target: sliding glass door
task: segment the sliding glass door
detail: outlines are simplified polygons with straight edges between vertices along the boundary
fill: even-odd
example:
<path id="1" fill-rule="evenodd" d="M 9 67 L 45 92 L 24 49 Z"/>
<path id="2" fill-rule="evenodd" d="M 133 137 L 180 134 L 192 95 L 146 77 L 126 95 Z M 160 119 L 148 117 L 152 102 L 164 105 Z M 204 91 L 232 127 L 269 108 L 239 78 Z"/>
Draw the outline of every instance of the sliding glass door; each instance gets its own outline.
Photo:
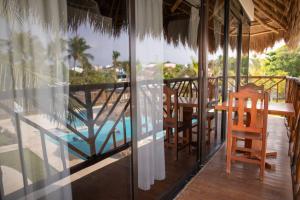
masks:
<path id="1" fill-rule="evenodd" d="M 129 63 L 128 4 L 127 0 L 112 1 L 108 0 L 96 1 L 92 0 L 82 1 L 75 0 L 11 1 L 0 0 L 0 7 L 0 89 L 0 129 L 1 133 L 0 146 L 0 177 L 1 199 L 17 199 L 23 197 L 30 199 L 131 199 L 131 128 L 130 105 L 130 68 Z"/>
<path id="2" fill-rule="evenodd" d="M 135 185 L 136 199 L 148 199 L 171 198 L 187 179 L 189 174 L 197 168 L 197 142 L 198 138 L 197 134 L 197 114 L 192 118 L 192 114 L 197 112 L 197 106 L 187 109 L 179 106 L 176 110 L 176 115 L 179 123 L 186 119 L 187 113 L 190 113 L 190 122 L 194 122 L 195 126 L 190 128 L 190 132 L 182 131 L 177 132 L 177 126 L 170 132 L 166 131 L 167 112 L 168 108 L 165 101 L 166 95 L 164 87 L 167 87 L 175 93 L 180 98 L 186 98 L 194 96 L 196 102 L 198 96 L 197 92 L 198 88 L 198 84 L 196 79 L 198 67 L 198 44 L 199 6 L 201 1 L 184 1 L 180 2 L 173 0 L 135 0 L 135 13 L 134 17 L 135 31 L 131 38 L 135 43 L 131 50 L 135 52 L 134 66 L 132 64 L 132 82 L 136 87 L 132 93 L 132 103 L 136 106 L 133 110 L 133 117 L 137 132 L 136 149 L 136 156 L 134 164 L 137 184 Z M 179 137 L 177 148 L 175 137 Z M 185 140 L 190 135 L 190 141 Z"/>

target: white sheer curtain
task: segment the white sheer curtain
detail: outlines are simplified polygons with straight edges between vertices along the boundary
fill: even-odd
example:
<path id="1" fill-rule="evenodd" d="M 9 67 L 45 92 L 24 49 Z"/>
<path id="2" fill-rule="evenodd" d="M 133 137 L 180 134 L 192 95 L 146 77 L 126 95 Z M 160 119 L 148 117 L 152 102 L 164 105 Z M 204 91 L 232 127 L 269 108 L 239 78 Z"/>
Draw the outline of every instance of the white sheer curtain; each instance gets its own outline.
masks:
<path id="1" fill-rule="evenodd" d="M 0 109 L 3 114 L 0 123 L 1 128 L 15 133 L 18 141 L 14 149 L 18 153 L 16 158 L 11 158 L 12 164 L 14 159 L 18 160 L 18 168 L 13 165 L 1 166 L 5 162 L 0 160 L 2 185 L 2 199 L 17 191 L 24 191 L 23 196 L 27 199 L 37 199 L 42 197 L 47 200 L 47 194 L 59 188 L 58 185 L 48 186 L 40 189 L 36 191 L 35 187 L 25 187 L 38 182 L 42 185 L 47 185 L 48 178 L 56 173 L 64 171 L 64 176 L 68 174 L 68 171 L 64 165 L 64 159 L 67 160 L 68 155 L 62 159 L 59 155 L 65 150 L 59 144 L 55 144 L 46 139 L 47 137 L 37 128 L 24 121 L 24 119 L 30 121 L 34 124 L 48 130 L 55 126 L 53 123 L 57 118 L 66 119 L 68 101 L 66 97 L 68 91 L 61 86 L 66 84 L 68 80 L 68 72 L 65 60 L 66 52 L 66 44 L 65 29 L 67 26 L 67 4 L 66 0 L 0 0 L 0 82 L 0 96 L 5 95 L 5 100 L 0 101 L 1 105 Z M 61 191 L 59 199 L 72 199 L 70 188 L 64 187 Z M 17 113 L 18 118 L 11 112 L 4 112 L 5 107 Z M 17 186 L 11 183 L 22 182 Z M 8 123 L 10 117 L 12 124 Z"/>
<path id="2" fill-rule="evenodd" d="M 136 28 L 137 38 L 136 42 L 137 70 L 137 86 L 136 90 L 137 94 L 137 111 L 138 121 L 137 125 L 138 131 L 138 187 L 143 190 L 149 190 L 155 180 L 163 180 L 165 177 L 165 164 L 163 127 L 162 123 L 163 117 L 162 89 L 163 79 L 162 69 L 163 55 L 163 31 L 162 0 L 140 0 L 136 2 Z"/>

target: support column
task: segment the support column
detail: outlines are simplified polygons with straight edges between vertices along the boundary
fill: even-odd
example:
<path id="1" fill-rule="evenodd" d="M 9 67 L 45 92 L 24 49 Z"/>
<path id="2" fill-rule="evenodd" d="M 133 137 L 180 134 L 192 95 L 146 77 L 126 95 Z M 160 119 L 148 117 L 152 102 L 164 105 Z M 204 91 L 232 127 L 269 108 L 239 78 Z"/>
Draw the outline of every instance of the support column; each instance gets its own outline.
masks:
<path id="1" fill-rule="evenodd" d="M 198 70 L 198 106 L 199 104 L 198 113 L 198 138 L 197 136 L 199 151 L 197 157 L 201 164 L 205 163 L 206 157 L 205 142 L 206 128 L 207 94 L 207 70 L 208 66 L 207 62 L 208 42 L 208 0 L 202 0 L 200 10 L 199 8 L 200 14 L 200 22 L 198 32 L 199 39 Z M 200 159 L 199 158 L 200 155 Z"/>
<path id="2" fill-rule="evenodd" d="M 224 28 L 224 47 L 223 62 L 223 66 L 222 85 L 222 102 L 223 102 L 227 101 L 228 79 L 228 61 L 229 33 L 229 24 L 230 4 L 230 0 L 225 0 L 225 5 Z M 227 120 L 226 111 L 222 111 L 221 131 L 221 141 L 225 141 L 226 134 Z"/>

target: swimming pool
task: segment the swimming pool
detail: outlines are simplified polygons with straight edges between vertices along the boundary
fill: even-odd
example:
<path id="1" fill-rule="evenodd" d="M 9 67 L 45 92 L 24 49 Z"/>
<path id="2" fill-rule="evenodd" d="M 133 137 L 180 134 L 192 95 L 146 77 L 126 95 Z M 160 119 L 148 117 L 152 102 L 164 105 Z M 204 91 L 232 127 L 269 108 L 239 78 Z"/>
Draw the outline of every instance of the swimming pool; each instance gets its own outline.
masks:
<path id="1" fill-rule="evenodd" d="M 91 156 L 90 145 L 78 135 L 70 131 L 68 132 L 60 131 L 56 130 L 56 135 L 60 137 L 61 139 L 74 146 L 83 152 L 87 155 Z M 115 128 L 116 143 L 124 142 L 124 129 L 123 124 L 125 124 L 126 136 L 126 140 L 127 142 L 131 141 L 131 124 L 130 117 L 124 117 L 125 123 L 123 123 L 123 118 L 119 121 Z M 100 152 L 99 151 L 106 139 L 112 127 L 114 126 L 115 122 L 111 120 L 107 120 L 95 140 L 96 152 Z M 78 120 L 73 122 L 73 123 L 77 124 L 77 130 L 82 134 L 88 138 L 88 130 L 86 126 L 79 120 Z M 104 148 L 102 153 L 106 153 L 113 148 L 113 139 L 112 134 Z M 72 154 L 77 157 L 84 159 L 84 158 L 74 151 L 70 149 L 66 146 L 65 148 Z M 142 123 L 144 124 L 142 128 L 144 133 L 145 131 L 146 133 L 145 118 L 142 118 Z M 147 129 L 150 131 L 153 129 L 152 124 L 149 120 Z M 157 137 L 164 137 L 163 131 L 161 134 L 157 134 Z M 94 126 L 95 134 L 97 130 L 98 130 L 99 126 Z M 59 142 L 54 140 L 50 138 L 51 141 L 57 143 Z M 193 119 L 193 123 L 197 121 L 196 119 Z"/>
<path id="2" fill-rule="evenodd" d="M 79 136 L 71 131 L 69 132 L 60 131 L 56 130 L 56 135 L 68 143 L 71 144 L 81 151 L 85 153 L 87 155 L 91 156 L 90 145 L 84 140 Z M 99 151 L 106 139 L 112 127 L 114 126 L 115 122 L 111 120 L 107 120 L 95 140 L 96 152 L 100 152 Z M 124 140 L 124 134 L 123 119 L 121 119 L 118 123 L 115 128 L 116 143 L 123 142 Z M 131 130 L 130 117 L 125 117 L 125 122 L 126 138 L 126 142 L 131 141 Z M 81 123 L 83 122 L 76 122 L 78 127 L 77 130 L 83 135 L 87 137 L 88 137 L 88 130 L 86 126 L 82 126 Z M 104 148 L 102 153 L 108 152 L 113 146 L 113 139 L 112 134 Z M 70 153 L 71 153 L 77 157 L 84 159 L 79 154 L 72 150 L 67 147 L 66 147 Z M 94 128 L 95 134 L 99 127 L 99 126 L 94 126 Z M 56 143 L 59 143 L 57 142 L 50 138 L 50 140 Z"/>

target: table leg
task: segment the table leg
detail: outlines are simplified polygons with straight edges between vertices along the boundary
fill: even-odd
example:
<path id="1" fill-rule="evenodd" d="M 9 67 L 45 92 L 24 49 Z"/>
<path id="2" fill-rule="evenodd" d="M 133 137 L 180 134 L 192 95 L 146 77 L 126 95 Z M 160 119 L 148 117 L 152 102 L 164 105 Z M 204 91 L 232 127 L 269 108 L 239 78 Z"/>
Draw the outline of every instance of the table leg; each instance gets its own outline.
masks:
<path id="1" fill-rule="evenodd" d="M 191 107 L 184 107 L 183 110 L 183 120 L 184 126 L 187 126 L 188 127 L 184 133 L 186 137 L 187 142 L 189 146 L 189 154 L 191 151 L 191 145 L 192 129 L 192 120 L 193 108 Z"/>

